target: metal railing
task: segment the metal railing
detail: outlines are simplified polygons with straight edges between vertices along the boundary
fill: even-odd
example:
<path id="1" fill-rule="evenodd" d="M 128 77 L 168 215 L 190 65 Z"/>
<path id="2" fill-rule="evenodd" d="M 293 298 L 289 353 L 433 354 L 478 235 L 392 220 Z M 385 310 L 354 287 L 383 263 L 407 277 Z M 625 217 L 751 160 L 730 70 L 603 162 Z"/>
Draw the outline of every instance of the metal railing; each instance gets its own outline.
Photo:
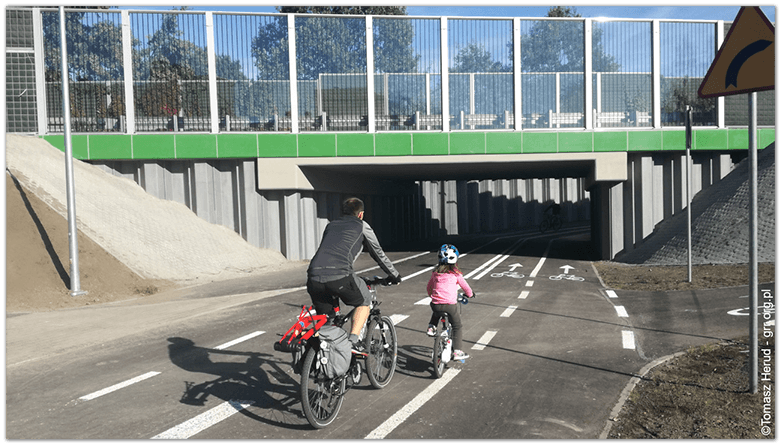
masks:
<path id="1" fill-rule="evenodd" d="M 549 18 L 477 18 L 226 13 L 218 12 L 67 9 L 68 56 L 73 131 L 130 133 L 176 131 L 209 132 L 403 131 L 522 130 L 573 128 L 654 128 L 682 126 L 685 105 L 692 105 L 696 127 L 747 126 L 745 113 L 731 112 L 726 104 L 742 107 L 739 98 L 701 99 L 695 94 L 725 34 L 723 21 L 553 19 Z M 59 70 L 59 15 L 55 8 L 7 8 L 7 70 L 6 107 L 9 132 L 57 133 L 63 131 Z M 759 93 L 759 102 L 767 104 L 758 124 L 774 125 L 774 93 Z"/>

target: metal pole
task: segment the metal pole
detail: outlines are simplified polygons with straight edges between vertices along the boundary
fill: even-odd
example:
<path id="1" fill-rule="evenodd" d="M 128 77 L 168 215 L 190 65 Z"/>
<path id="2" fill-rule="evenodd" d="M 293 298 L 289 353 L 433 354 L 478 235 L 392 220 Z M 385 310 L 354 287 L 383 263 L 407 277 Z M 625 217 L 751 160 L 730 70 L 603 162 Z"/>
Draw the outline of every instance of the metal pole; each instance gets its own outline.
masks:
<path id="1" fill-rule="evenodd" d="M 692 130 L 692 109 L 690 105 L 686 105 L 685 119 L 686 129 L 686 185 L 687 189 L 686 193 L 687 205 L 687 249 L 688 281 L 690 284 L 692 281 L 692 219 L 691 212 L 692 192 L 691 175 L 692 177 L 691 164 Z"/>
<path id="2" fill-rule="evenodd" d="M 758 256 L 757 237 L 758 215 L 757 190 L 757 92 L 752 92 L 748 94 L 749 117 L 749 150 L 750 182 L 749 227 L 749 286 L 750 320 L 749 324 L 750 336 L 750 383 L 751 393 L 757 393 L 758 385 L 758 277 L 758 267 L 757 260 Z"/>
<path id="3" fill-rule="evenodd" d="M 80 290 L 78 258 L 78 234 L 76 224 L 75 203 L 71 135 L 70 125 L 71 121 L 69 93 L 69 81 L 67 59 L 66 26 L 64 7 L 60 5 L 59 10 L 60 22 L 61 56 L 62 89 L 63 101 L 64 136 L 66 168 L 66 185 L 68 220 L 69 251 L 70 259 L 70 296 L 84 295 L 88 292 Z"/>

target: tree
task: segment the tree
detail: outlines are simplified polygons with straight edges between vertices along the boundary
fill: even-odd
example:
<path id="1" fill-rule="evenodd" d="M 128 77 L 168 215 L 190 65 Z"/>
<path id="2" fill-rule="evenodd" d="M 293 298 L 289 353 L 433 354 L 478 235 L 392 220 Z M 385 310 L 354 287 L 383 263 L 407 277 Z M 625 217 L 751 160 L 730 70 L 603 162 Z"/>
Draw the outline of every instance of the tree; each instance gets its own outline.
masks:
<path id="1" fill-rule="evenodd" d="M 299 79 L 315 79 L 322 73 L 346 73 L 365 72 L 366 63 L 365 32 L 365 22 L 361 19 L 329 19 L 318 17 L 300 17 L 298 21 L 296 32 L 298 42 L 303 44 L 296 45 Z M 419 57 L 414 55 L 411 45 L 414 35 L 411 23 L 403 20 L 376 20 L 375 25 L 375 64 L 377 72 L 416 72 Z M 252 43 L 252 54 L 263 79 L 289 79 L 288 56 L 288 38 L 287 21 L 282 18 L 260 28 Z M 406 7 L 374 6 L 279 6 L 276 10 L 283 13 L 304 14 L 377 15 L 406 15 Z"/>
<path id="2" fill-rule="evenodd" d="M 584 72 L 584 28 L 581 22 L 573 21 L 538 21 L 530 31 L 528 35 L 523 36 L 522 43 L 522 55 L 521 64 L 524 72 Z M 604 53 L 602 41 L 603 31 L 594 28 L 592 37 L 593 51 L 593 70 L 602 72 L 617 71 L 621 68 L 614 60 L 613 56 Z M 557 6 L 549 9 L 546 17 L 582 17 L 574 8 Z"/>
<path id="3" fill-rule="evenodd" d="M 471 43 L 459 51 L 455 58 L 455 67 L 449 71 L 457 73 L 476 72 L 504 72 L 508 70 L 499 62 L 493 61 L 491 53 L 482 44 Z"/>

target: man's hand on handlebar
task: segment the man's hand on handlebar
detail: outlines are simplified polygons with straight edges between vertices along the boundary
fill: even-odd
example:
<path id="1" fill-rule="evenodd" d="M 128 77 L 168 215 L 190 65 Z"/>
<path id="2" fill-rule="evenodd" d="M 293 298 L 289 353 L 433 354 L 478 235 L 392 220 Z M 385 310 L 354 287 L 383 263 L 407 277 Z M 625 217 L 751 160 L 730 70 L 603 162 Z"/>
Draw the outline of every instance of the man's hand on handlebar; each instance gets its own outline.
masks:
<path id="1" fill-rule="evenodd" d="M 387 281 L 390 285 L 397 285 L 401 283 L 402 282 L 402 278 L 400 274 L 397 276 L 388 276 Z"/>

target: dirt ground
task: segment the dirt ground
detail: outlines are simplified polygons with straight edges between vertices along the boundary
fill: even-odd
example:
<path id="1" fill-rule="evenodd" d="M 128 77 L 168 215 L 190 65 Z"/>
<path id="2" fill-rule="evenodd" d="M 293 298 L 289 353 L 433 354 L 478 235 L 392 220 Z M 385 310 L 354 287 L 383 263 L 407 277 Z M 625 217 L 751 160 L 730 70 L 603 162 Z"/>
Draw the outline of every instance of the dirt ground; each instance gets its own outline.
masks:
<path id="1" fill-rule="evenodd" d="M 611 428 L 610 438 L 641 438 L 652 437 L 675 438 L 774 438 L 774 422 L 769 436 L 762 435 L 754 422 L 762 405 L 761 394 L 749 395 L 745 353 L 746 337 L 732 342 L 698 348 L 653 370 L 636 387 Z M 69 253 L 67 220 L 6 175 L 6 313 L 50 311 L 142 297 L 175 288 L 174 282 L 143 279 L 87 237 L 79 233 L 79 263 L 81 288 L 89 290 L 87 295 L 74 297 L 69 294 Z M 598 261 L 595 265 L 605 285 L 614 289 L 662 291 L 747 285 L 747 265 L 695 266 L 693 283 L 687 283 L 687 267 L 632 266 Z M 759 282 L 774 282 L 774 264 L 761 264 L 759 268 Z M 773 380 L 770 386 L 774 403 Z"/>

